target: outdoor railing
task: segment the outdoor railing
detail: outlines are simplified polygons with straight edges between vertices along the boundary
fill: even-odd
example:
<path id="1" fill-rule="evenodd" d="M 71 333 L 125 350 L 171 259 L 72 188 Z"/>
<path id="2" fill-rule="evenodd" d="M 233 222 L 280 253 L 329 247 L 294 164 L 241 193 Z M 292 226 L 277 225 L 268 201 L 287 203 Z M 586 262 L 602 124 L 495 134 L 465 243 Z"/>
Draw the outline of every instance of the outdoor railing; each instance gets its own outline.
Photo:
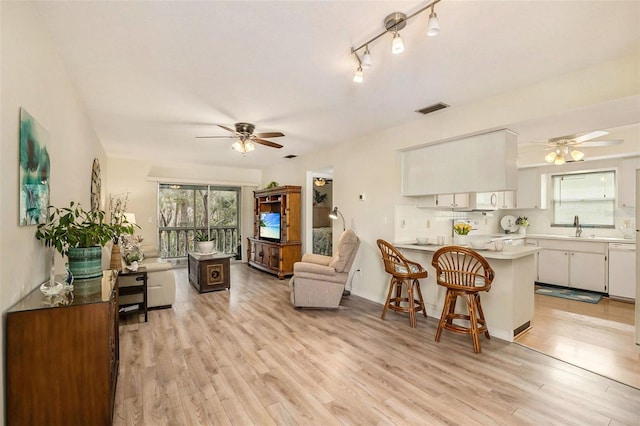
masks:
<path id="1" fill-rule="evenodd" d="M 193 252 L 195 248 L 194 235 L 195 231 L 207 232 L 207 228 L 197 228 L 165 227 L 159 229 L 158 237 L 160 256 L 163 258 L 173 258 L 186 257 L 189 250 Z M 237 227 L 219 227 L 210 229 L 210 235 L 211 241 L 214 241 L 214 250 L 219 253 L 234 254 L 238 254 L 240 242 L 239 232 Z"/>

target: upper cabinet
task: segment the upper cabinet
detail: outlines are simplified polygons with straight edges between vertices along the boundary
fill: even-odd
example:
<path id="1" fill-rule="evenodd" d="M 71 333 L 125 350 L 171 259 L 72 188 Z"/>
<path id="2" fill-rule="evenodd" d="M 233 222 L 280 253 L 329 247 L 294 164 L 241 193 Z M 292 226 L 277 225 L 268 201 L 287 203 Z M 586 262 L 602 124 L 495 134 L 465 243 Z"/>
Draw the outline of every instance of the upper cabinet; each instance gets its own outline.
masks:
<path id="1" fill-rule="evenodd" d="M 635 207 L 636 187 L 636 169 L 640 168 L 640 157 L 634 157 L 632 158 L 626 158 L 620 159 L 619 163 L 617 179 L 618 191 L 618 207 Z"/>
<path id="2" fill-rule="evenodd" d="M 402 194 L 406 196 L 414 196 L 440 194 L 451 194 L 513 190 L 517 189 L 517 135 L 507 129 L 429 145 L 401 152 L 402 172 Z"/>
<path id="3" fill-rule="evenodd" d="M 547 189 L 548 175 L 540 173 L 539 169 L 535 168 L 527 168 L 518 171 L 518 188 L 515 208 L 522 209 L 547 209 Z"/>
<path id="4" fill-rule="evenodd" d="M 470 204 L 470 194 L 466 193 L 460 194 L 443 194 L 417 197 L 416 204 L 417 207 L 426 208 L 436 208 L 459 209 L 469 210 Z"/>

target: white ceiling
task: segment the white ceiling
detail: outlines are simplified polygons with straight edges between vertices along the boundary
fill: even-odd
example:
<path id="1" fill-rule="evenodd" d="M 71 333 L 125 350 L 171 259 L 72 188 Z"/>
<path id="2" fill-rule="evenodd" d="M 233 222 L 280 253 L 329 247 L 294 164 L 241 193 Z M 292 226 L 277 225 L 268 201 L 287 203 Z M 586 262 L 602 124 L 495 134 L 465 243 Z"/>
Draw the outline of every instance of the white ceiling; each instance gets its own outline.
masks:
<path id="1" fill-rule="evenodd" d="M 252 167 L 277 164 L 287 154 L 305 155 L 327 145 L 348 141 L 422 117 L 413 111 L 440 101 L 457 106 L 639 51 L 640 47 L 640 1 L 472 1 L 444 0 L 435 7 L 442 27 L 439 37 L 426 37 L 427 12 L 413 19 L 402 32 L 406 53 L 392 57 L 388 35 L 370 45 L 374 67 L 365 71 L 365 82 L 359 86 L 351 81 L 357 63 L 349 51 L 382 31 L 384 17 L 395 11 L 411 13 L 427 3 L 417 1 L 250 1 L 40 2 L 38 8 L 109 156 L 150 158 L 154 161 Z M 594 115 L 600 128 L 623 125 L 614 108 L 537 123 L 522 123 L 521 141 L 583 131 L 594 130 Z M 255 123 L 257 132 L 282 131 L 287 136 L 273 140 L 285 146 L 280 150 L 259 146 L 256 152 L 243 156 L 230 149 L 232 139 L 195 139 L 196 135 L 226 135 L 216 124 L 232 127 L 237 120 Z M 636 103 L 631 115 L 640 121 Z"/>

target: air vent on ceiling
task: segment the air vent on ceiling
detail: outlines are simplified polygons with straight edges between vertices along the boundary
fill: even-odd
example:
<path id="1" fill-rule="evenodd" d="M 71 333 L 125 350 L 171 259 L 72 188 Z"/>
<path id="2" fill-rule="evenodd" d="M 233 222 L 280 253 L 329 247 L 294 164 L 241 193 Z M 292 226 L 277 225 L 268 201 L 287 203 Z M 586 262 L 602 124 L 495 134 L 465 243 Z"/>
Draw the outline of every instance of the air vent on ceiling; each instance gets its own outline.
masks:
<path id="1" fill-rule="evenodd" d="M 284 156 L 284 158 L 290 159 L 298 157 L 296 156 L 298 155 L 291 154 L 289 155 Z"/>
<path id="2" fill-rule="evenodd" d="M 439 110 L 444 109 L 449 107 L 449 105 L 441 102 L 429 106 L 421 109 L 414 111 L 425 115 Z"/>

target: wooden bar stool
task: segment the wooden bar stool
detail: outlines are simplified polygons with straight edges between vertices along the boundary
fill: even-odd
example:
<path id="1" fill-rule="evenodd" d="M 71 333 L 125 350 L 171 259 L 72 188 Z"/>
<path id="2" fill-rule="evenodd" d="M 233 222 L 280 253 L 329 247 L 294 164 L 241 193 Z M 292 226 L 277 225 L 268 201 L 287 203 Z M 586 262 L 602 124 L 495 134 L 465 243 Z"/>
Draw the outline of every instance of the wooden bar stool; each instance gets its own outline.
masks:
<path id="1" fill-rule="evenodd" d="M 479 292 L 484 291 L 489 291 L 495 274 L 485 258 L 473 250 L 457 246 L 449 246 L 439 249 L 433 256 L 432 264 L 436 270 L 436 276 L 437 284 L 447 289 L 442 313 L 434 340 L 439 341 L 443 328 L 458 333 L 468 334 L 472 336 L 475 354 L 481 352 L 479 336 L 483 332 L 488 340 L 490 336 L 483 313 Z M 456 303 L 458 296 L 465 300 L 468 308 L 468 315 L 455 313 Z M 466 326 L 453 323 L 454 319 L 468 321 L 470 325 Z"/>
<path id="2" fill-rule="evenodd" d="M 381 251 L 385 267 L 385 271 L 391 275 L 388 294 L 381 317 L 384 321 L 388 309 L 399 312 L 409 313 L 410 326 L 414 329 L 417 325 L 416 320 L 416 312 L 422 311 L 425 317 L 427 317 L 426 309 L 420 287 L 419 279 L 428 277 L 428 272 L 419 264 L 407 259 L 392 245 L 384 240 L 378 239 L 377 244 Z M 407 297 L 402 297 L 402 291 L 404 286 L 406 286 Z M 402 303 L 408 304 L 404 307 Z M 395 289 L 395 296 L 392 296 Z"/>

